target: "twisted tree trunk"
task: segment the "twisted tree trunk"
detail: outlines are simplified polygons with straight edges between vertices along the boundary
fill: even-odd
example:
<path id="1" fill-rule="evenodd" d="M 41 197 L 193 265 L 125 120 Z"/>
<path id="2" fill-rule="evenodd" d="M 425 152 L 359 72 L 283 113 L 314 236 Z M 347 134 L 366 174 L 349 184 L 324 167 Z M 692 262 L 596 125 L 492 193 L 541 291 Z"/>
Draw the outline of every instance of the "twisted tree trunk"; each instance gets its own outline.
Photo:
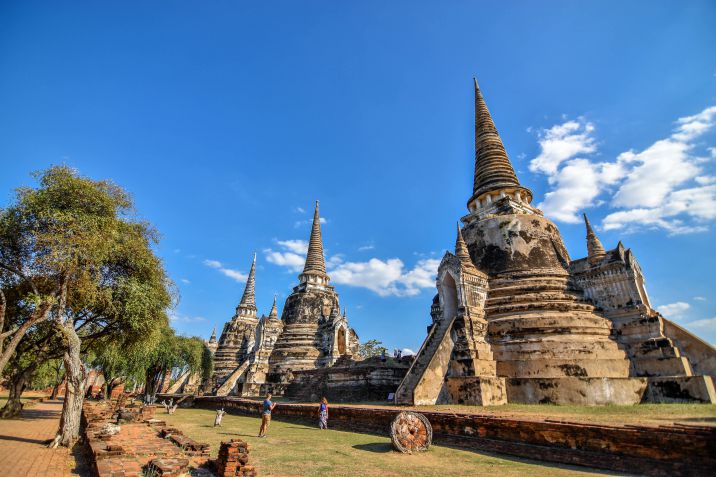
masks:
<path id="1" fill-rule="evenodd" d="M 15 417 L 19 415 L 23 409 L 23 405 L 21 401 L 21 396 L 33 374 L 37 366 L 35 365 L 31 365 L 11 377 L 8 383 L 9 393 L 8 400 L 4 407 L 0 411 L 0 418 L 6 419 Z"/>
<path id="2" fill-rule="evenodd" d="M 64 378 L 63 380 L 56 383 L 53 387 L 50 397 L 51 400 L 56 400 L 58 396 L 60 387 L 64 381 Z"/>
<path id="3" fill-rule="evenodd" d="M 70 447 L 76 442 L 79 437 L 82 406 L 84 398 L 84 388 L 86 380 L 86 375 L 80 354 L 80 340 L 72 327 L 68 336 L 68 348 L 64 355 L 64 360 L 66 379 L 66 389 L 59 429 L 58 433 L 50 447 L 55 447 L 59 445 Z"/>
<path id="4" fill-rule="evenodd" d="M 63 358 L 66 380 L 66 389 L 59 429 L 57 435 L 49 447 L 65 446 L 72 447 L 79 437 L 82 406 L 84 398 L 84 388 L 86 380 L 86 373 L 81 357 L 81 341 L 75 329 L 73 320 L 65 315 L 65 309 L 67 294 L 67 285 L 64 279 L 59 303 L 58 312 L 55 318 L 55 323 L 64 336 L 68 345 Z"/>
<path id="5" fill-rule="evenodd" d="M 0 340 L 3 340 L 11 336 L 12 337 L 6 347 L 2 348 L 2 352 L 0 354 L 0 374 L 3 371 L 16 349 L 22 339 L 30 327 L 42 320 L 47 319 L 51 310 L 52 304 L 49 302 L 42 302 L 35 310 L 25 322 L 20 327 L 15 330 L 10 330 L 5 332 L 0 335 Z"/>

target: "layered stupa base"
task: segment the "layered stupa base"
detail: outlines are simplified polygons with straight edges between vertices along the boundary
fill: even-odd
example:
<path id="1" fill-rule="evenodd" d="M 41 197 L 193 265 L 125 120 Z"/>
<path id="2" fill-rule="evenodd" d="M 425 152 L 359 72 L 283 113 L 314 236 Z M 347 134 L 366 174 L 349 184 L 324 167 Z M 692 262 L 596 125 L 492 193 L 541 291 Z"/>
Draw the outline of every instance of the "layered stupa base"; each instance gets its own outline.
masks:
<path id="1" fill-rule="evenodd" d="M 712 377 L 716 374 L 716 349 L 665 319 L 651 308 L 640 267 L 631 253 L 620 244 L 613 250 L 605 250 L 585 215 L 588 257 L 572 261 L 556 225 L 531 205 L 532 193 L 519 183 L 478 86 L 475 81 L 475 164 L 474 185 L 462 231 L 459 227 L 455 255 L 447 252 L 439 266 L 436 284 L 438 291 L 431 307 L 432 326 L 414 362 L 396 394 L 396 402 L 410 404 L 445 402 L 484 405 L 503 402 L 583 405 L 634 404 L 642 402 L 715 402 Z"/>

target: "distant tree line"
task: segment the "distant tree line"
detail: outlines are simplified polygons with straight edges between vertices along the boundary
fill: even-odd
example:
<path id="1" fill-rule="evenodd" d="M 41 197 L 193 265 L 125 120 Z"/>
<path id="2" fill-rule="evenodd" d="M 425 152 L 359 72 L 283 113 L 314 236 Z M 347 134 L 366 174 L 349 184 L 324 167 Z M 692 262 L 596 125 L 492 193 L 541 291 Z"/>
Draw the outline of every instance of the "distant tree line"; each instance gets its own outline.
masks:
<path id="1" fill-rule="evenodd" d="M 52 387 L 54 397 L 63 381 L 66 387 L 60 425 L 53 445 L 71 446 L 78 439 L 80 419 L 88 373 L 93 369 L 105 375 L 105 397 L 118 384 L 144 387 L 146 395 L 156 393 L 164 376 L 173 370 L 202 372 L 205 378 L 211 374 L 211 355 L 200 339 L 177 336 L 169 324 L 168 311 L 178 301 L 178 293 L 154 251 L 160 235 L 149 223 L 138 218 L 129 194 L 111 181 L 88 179 L 67 166 L 55 166 L 34 175 L 40 184 L 34 188 L 19 188 L 10 207 L 0 209 L 0 372 L 10 395 L 0 417 L 13 417 L 22 410 L 21 395 L 26 388 Z"/>

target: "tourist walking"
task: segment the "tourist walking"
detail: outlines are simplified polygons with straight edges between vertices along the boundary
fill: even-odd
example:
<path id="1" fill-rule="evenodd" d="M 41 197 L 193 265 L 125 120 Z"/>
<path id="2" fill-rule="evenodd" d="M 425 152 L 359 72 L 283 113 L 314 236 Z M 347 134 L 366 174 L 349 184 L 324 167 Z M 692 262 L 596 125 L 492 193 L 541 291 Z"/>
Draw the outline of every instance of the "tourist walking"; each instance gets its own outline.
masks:
<path id="1" fill-rule="evenodd" d="M 326 397 L 323 397 L 319 405 L 319 428 L 323 430 L 324 429 L 328 429 L 327 425 L 328 419 L 328 403 Z"/>
<path id="2" fill-rule="evenodd" d="M 272 393 L 267 393 L 264 401 L 263 402 L 262 420 L 260 430 L 258 437 L 262 438 L 265 437 L 269 427 L 271 419 L 271 414 L 276 404 L 271 401 Z"/>

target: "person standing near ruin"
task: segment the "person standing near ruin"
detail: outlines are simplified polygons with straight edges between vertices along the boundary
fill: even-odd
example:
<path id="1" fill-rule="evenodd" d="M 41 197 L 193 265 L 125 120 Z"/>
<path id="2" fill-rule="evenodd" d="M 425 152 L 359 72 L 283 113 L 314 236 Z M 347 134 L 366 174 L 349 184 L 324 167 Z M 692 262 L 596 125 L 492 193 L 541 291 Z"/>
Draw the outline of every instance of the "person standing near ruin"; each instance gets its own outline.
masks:
<path id="1" fill-rule="evenodd" d="M 319 427 L 321 430 L 328 429 L 327 425 L 328 419 L 328 403 L 326 397 L 323 397 L 319 405 Z"/>
<path id="2" fill-rule="evenodd" d="M 271 419 L 271 414 L 273 409 L 275 408 L 276 404 L 271 401 L 272 393 L 267 393 L 264 401 L 263 402 L 262 420 L 260 430 L 258 437 L 261 438 L 265 437 L 269 427 Z"/>

